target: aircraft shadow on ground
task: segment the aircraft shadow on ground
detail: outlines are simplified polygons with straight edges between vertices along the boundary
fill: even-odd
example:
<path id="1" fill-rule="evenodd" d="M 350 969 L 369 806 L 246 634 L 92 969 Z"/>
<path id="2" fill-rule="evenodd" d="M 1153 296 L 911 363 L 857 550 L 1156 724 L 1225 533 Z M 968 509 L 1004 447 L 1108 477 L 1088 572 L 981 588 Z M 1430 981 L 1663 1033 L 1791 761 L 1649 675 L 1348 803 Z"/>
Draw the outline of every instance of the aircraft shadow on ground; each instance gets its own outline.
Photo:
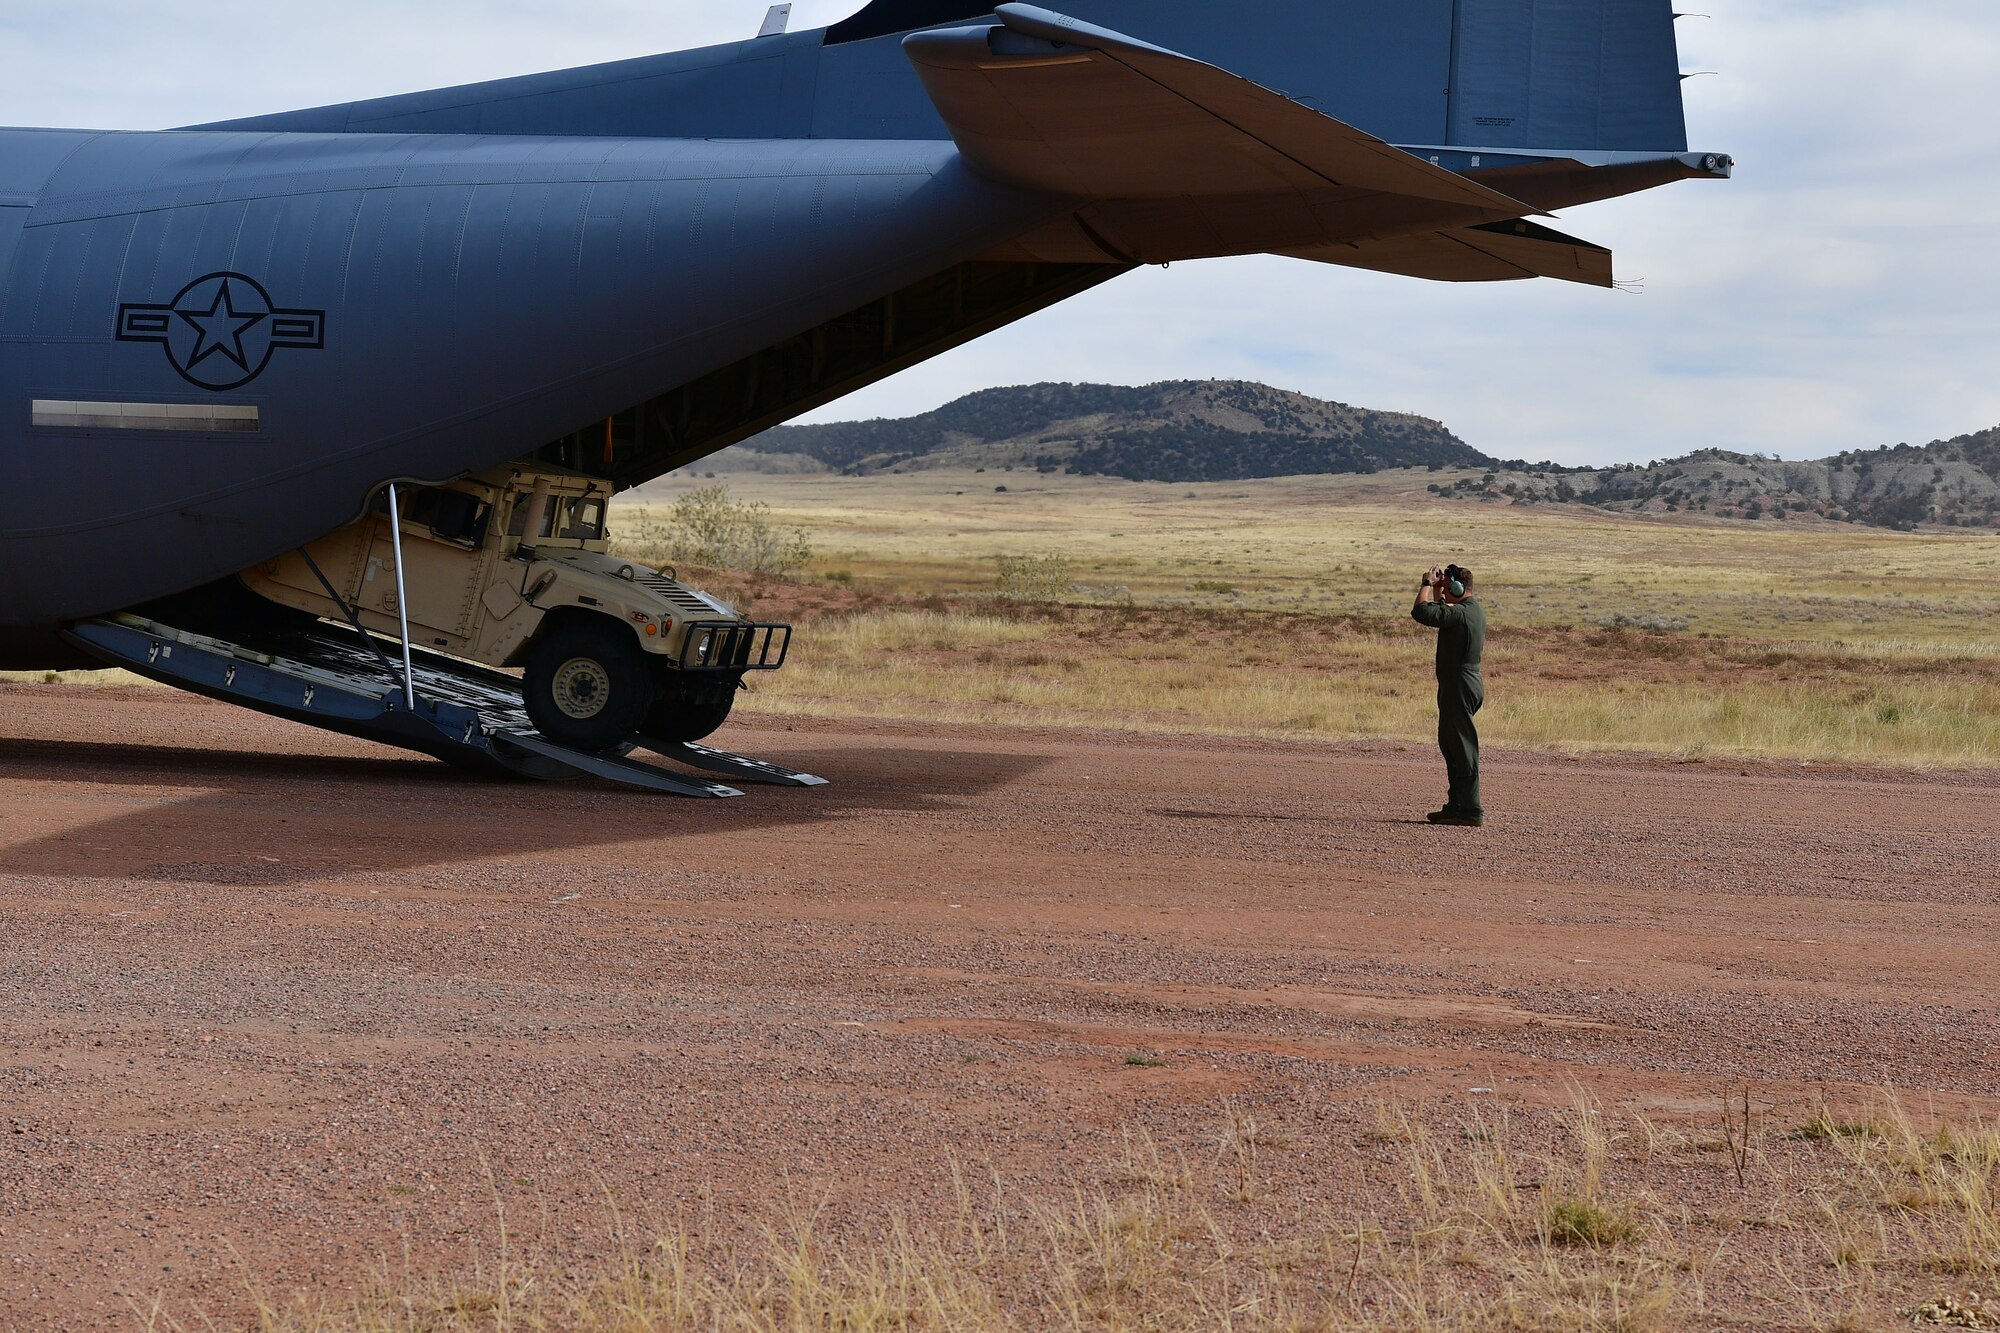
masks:
<path id="1" fill-rule="evenodd" d="M 190 794 L 118 813 L 7 845 L 0 841 L 0 874 L 278 885 L 349 875 L 469 863 L 523 852 L 552 852 L 716 834 L 769 832 L 879 813 L 923 812 L 975 798 L 1035 773 L 1049 756 L 986 752 L 970 755 L 897 747 L 814 748 L 776 757 L 826 775 L 834 785 L 817 789 L 749 786 L 741 799 L 705 800 L 669 797 L 587 781 L 539 784 L 482 778 L 421 757 L 330 757 L 103 743 L 0 739 L 0 780 L 110 788 L 185 788 Z"/>

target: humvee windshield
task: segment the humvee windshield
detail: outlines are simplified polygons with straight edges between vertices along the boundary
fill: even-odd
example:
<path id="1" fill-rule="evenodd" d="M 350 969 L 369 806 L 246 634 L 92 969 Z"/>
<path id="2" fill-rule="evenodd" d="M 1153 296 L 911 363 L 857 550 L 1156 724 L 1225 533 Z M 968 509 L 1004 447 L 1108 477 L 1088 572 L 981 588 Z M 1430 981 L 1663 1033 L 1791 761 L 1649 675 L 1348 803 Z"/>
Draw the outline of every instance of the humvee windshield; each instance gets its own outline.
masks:
<path id="1" fill-rule="evenodd" d="M 605 502 L 600 498 L 586 498 L 562 501 L 551 509 L 560 509 L 562 522 L 559 534 L 560 538 L 593 541 L 604 539 L 605 531 Z"/>
<path id="2" fill-rule="evenodd" d="M 529 540 L 556 539 L 591 541 L 602 540 L 605 534 L 606 503 L 603 497 L 551 497 L 538 533 L 530 535 L 525 532 L 528 511 L 532 503 L 532 494 L 516 495 L 509 517 L 508 535 Z"/>

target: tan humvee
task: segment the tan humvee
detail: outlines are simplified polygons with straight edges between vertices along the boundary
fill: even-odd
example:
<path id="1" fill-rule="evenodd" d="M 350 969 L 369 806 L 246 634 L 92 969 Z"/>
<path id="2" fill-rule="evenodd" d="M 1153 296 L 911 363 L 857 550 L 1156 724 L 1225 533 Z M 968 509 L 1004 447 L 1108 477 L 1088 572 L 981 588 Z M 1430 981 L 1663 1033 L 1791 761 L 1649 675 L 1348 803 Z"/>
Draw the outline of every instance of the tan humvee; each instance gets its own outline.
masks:
<path id="1" fill-rule="evenodd" d="M 642 736 L 661 741 L 692 741 L 707 735 L 725 720 L 744 672 L 782 666 L 789 642 L 789 626 L 752 622 L 728 605 L 653 569 L 608 554 L 606 481 L 540 466 L 513 465 L 479 476 L 403 494 L 399 527 L 411 643 L 494 667 L 525 667 L 526 706 L 537 727 L 556 741 L 595 751 Z M 243 572 L 249 589 L 274 602 L 394 637 L 401 634 L 394 549 L 385 505 L 303 549 Z"/>

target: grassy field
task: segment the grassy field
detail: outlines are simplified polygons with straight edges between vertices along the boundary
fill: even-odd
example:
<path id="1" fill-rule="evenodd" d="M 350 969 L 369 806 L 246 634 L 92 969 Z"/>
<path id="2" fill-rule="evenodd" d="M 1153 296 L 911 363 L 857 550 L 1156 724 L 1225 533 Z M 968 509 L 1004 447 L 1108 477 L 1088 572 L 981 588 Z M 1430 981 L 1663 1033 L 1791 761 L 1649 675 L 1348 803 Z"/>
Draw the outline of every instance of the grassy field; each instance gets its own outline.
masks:
<path id="1" fill-rule="evenodd" d="M 871 478 L 743 476 L 725 478 L 739 498 L 770 504 L 774 520 L 809 534 L 815 558 L 791 581 L 710 578 L 757 609 L 800 623 L 793 665 L 757 686 L 745 705 L 754 710 L 1319 737 L 1425 737 L 1435 724 L 1427 672 L 1432 638 L 1406 617 L 1418 569 L 1451 558 L 1476 568 L 1493 623 L 1483 735 L 1499 744 L 1925 765 L 1990 765 L 2000 759 L 2000 540 L 1990 534 L 1900 533 L 1796 519 L 1755 523 L 1610 515 L 1576 507 L 1521 508 L 1437 499 L 1423 489 L 1451 472 L 1179 486 L 1017 473 L 919 473 Z M 621 550 L 661 563 L 673 562 L 666 506 L 701 480 L 663 483 L 618 509 Z M 1003 596 L 1001 560 L 1029 560 L 1027 587 Z"/>
<path id="2" fill-rule="evenodd" d="M 896 1217 L 836 1240 L 814 1205 L 780 1208 L 746 1239 L 709 1222 L 619 1223 L 611 1240 L 615 1263 L 497 1244 L 473 1272 L 449 1281 L 385 1273 L 372 1294 L 332 1304 L 306 1295 L 266 1298 L 256 1326 L 270 1333 L 443 1333 L 448 1330 L 692 1333 L 696 1330 L 981 1333 L 986 1330 L 1407 1330 L 1411 1333 L 1661 1333 L 1673 1329 L 1812 1329 L 1843 1333 L 1905 1325 L 2000 1328 L 2000 1304 L 1983 1298 L 2000 1266 L 2000 1132 L 1991 1124 L 1932 1123 L 1889 1099 L 1849 1117 L 1826 1112 L 1786 1121 L 1746 1093 L 1702 1128 L 1609 1118 L 1586 1100 L 1551 1114 L 1379 1106 L 1350 1148 L 1367 1166 L 1360 1185 L 1333 1191 L 1286 1168 L 1300 1141 L 1224 1102 L 1210 1144 L 1171 1154 L 1141 1140 L 1056 1202 L 1014 1193 L 1003 1181 L 956 1181 L 957 1214 L 920 1221 Z M 142 1326 L 159 1333 L 205 1326 L 141 1307 Z"/>
<path id="3" fill-rule="evenodd" d="M 1576 506 L 1522 507 L 1437 499 L 1423 486 L 1462 475 L 1449 471 L 1173 485 L 1026 473 L 920 473 L 862 478 L 741 475 L 724 479 L 738 497 L 770 503 L 779 522 L 804 528 L 814 541 L 819 572 L 850 573 L 858 586 L 908 596 L 990 589 L 997 555 L 1065 554 L 1078 583 L 1102 592 L 1122 588 L 1146 605 L 1197 605 L 1369 615 L 1405 609 L 1417 569 L 1453 557 L 1480 570 L 1489 607 L 1517 626 L 1587 626 L 1623 612 L 1685 620 L 1693 631 L 1821 644 L 1865 639 L 1890 649 L 1926 652 L 1947 644 L 2000 653 L 1989 624 L 1967 612 L 2000 610 L 2000 539 L 1989 533 L 1904 533 L 1800 520 L 1749 522 L 1617 515 Z M 624 508 L 638 530 L 676 495 L 708 481 L 658 483 Z"/>
<path id="4" fill-rule="evenodd" d="M 1455 472 L 1175 485 L 1005 472 L 926 472 L 865 478 L 740 475 L 724 479 L 738 499 L 770 505 L 773 521 L 809 535 L 813 559 L 784 580 L 689 568 L 686 576 L 800 628 L 788 668 L 754 682 L 746 712 L 904 718 L 1334 739 L 1427 737 L 1436 725 L 1428 667 L 1433 638 L 1407 618 L 1418 569 L 1450 559 L 1475 567 L 1492 622 L 1482 736 L 1497 745 L 1928 766 L 2000 764 L 2000 536 L 1952 531 L 1901 533 L 1803 519 L 1751 522 L 1606 514 L 1578 507 L 1528 508 L 1435 498 L 1424 487 Z M 675 564 L 671 501 L 708 480 L 671 479 L 614 506 L 616 549 L 655 565 Z"/>

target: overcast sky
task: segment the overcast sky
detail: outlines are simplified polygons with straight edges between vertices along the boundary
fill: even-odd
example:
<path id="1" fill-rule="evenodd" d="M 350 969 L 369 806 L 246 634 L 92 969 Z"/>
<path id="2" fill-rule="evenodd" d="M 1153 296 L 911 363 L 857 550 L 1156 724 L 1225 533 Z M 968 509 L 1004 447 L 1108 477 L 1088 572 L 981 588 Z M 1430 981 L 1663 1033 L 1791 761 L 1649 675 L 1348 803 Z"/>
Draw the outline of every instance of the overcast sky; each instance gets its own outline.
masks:
<path id="1" fill-rule="evenodd" d="M 1734 182 L 1696 182 L 1567 212 L 1556 225 L 1618 251 L 1620 278 L 1644 280 L 1637 295 L 1546 282 L 1448 286 L 1268 258 L 1202 262 L 1136 273 L 814 414 L 817 420 L 917 412 L 978 387 L 1045 379 L 1253 378 L 1345 402 L 1433 415 L 1487 453 L 1571 462 L 1643 461 L 1709 445 L 1803 456 L 1960 434 L 2000 423 L 2000 128 L 1993 90 L 2000 63 L 2000 7 L 1992 0 L 1712 0 L 1713 17 L 1681 22 L 1684 69 L 1718 71 L 1685 83 L 1693 148 L 1737 155 Z M 192 6 L 147 0 L 0 0 L 0 124 L 156 128 L 673 50 L 754 35 L 767 0 L 346 0 L 337 6 L 215 0 Z M 801 0 L 793 27 L 820 26 L 857 9 L 861 0 Z"/>

